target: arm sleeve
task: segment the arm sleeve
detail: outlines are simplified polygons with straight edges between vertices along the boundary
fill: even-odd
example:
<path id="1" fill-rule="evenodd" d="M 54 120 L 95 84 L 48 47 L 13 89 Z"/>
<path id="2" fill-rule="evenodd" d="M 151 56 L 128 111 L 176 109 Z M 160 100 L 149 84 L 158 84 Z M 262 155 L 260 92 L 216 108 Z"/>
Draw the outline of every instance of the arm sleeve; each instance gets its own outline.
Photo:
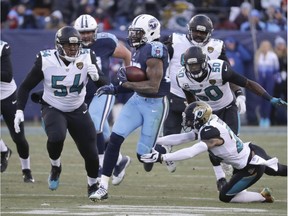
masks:
<path id="1" fill-rule="evenodd" d="M 29 96 L 30 91 L 42 80 L 43 80 L 44 77 L 42 69 L 42 63 L 41 56 L 39 53 L 35 62 L 34 65 L 31 70 L 27 75 L 26 77 L 19 87 L 18 91 L 17 92 L 17 109 L 24 110 Z"/>
<path id="2" fill-rule="evenodd" d="M 230 82 L 237 85 L 242 87 L 246 87 L 247 82 L 247 78 L 241 75 L 233 70 L 230 65 L 225 62 L 223 64 L 222 73 L 222 77 L 224 82 Z"/>
<path id="3" fill-rule="evenodd" d="M 223 60 L 228 64 L 230 65 L 229 60 L 226 54 L 226 50 L 224 42 L 223 43 L 223 44 L 221 52 L 219 57 L 217 58 Z"/>
<path id="4" fill-rule="evenodd" d="M 186 143 L 190 141 L 194 141 L 195 140 L 197 136 L 195 135 L 194 131 L 190 131 L 192 132 L 178 134 L 174 134 L 161 137 L 158 138 L 156 143 L 160 145 L 164 145 L 173 146 L 180 145 Z"/>
<path id="5" fill-rule="evenodd" d="M 208 148 L 206 144 L 202 141 L 199 142 L 195 144 L 191 147 L 182 149 L 172 153 L 164 154 L 162 156 L 162 161 L 178 161 L 192 158 L 195 156 L 208 150 Z"/>
<path id="6" fill-rule="evenodd" d="M 9 82 L 8 83 L 12 81 L 13 75 L 12 65 L 10 57 L 11 52 L 10 47 L 7 43 L 3 48 L 2 50 L 1 59 L 1 81 L 5 82 Z"/>

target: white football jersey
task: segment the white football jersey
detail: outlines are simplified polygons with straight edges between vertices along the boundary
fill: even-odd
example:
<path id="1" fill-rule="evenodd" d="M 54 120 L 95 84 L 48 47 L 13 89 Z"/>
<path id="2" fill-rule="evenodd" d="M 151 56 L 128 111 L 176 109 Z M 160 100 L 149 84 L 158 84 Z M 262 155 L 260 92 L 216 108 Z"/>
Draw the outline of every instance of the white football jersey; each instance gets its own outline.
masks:
<path id="1" fill-rule="evenodd" d="M 176 79 L 176 74 L 180 71 L 182 67 L 181 62 L 181 56 L 187 49 L 193 45 L 193 43 L 187 39 L 186 34 L 173 33 L 172 38 L 172 46 L 174 51 L 172 59 L 170 60 L 169 67 L 169 74 L 171 82 L 171 85 L 170 92 L 178 96 L 179 97 L 185 98 L 185 95 L 182 90 L 178 85 Z M 202 51 L 207 55 L 208 55 L 210 59 L 218 59 L 221 54 L 223 45 L 223 41 L 218 39 L 210 38 L 209 42 L 202 47 Z"/>
<path id="2" fill-rule="evenodd" d="M 83 104 L 86 93 L 86 85 L 88 81 L 87 66 L 92 64 L 90 53 L 90 49 L 82 49 L 80 56 L 73 62 L 71 62 L 67 67 L 59 57 L 56 50 L 52 49 L 53 50 L 46 50 L 40 52 L 42 59 L 42 69 L 44 76 L 44 91 L 43 98 L 47 103 L 60 110 L 64 112 L 69 112 L 73 111 L 78 108 Z"/>
<path id="3" fill-rule="evenodd" d="M 201 127 L 199 131 L 199 136 L 200 134 L 199 140 L 201 140 L 201 131 L 206 129 L 206 130 L 210 129 L 205 126 L 212 126 L 216 128 L 220 131 L 220 136 L 223 140 L 224 141 L 222 145 L 213 147 L 214 148 L 209 149 L 209 151 L 213 153 L 216 156 L 222 159 L 224 163 L 232 165 L 234 168 L 239 169 L 243 169 L 247 164 L 248 159 L 251 151 L 249 146 L 249 142 L 243 143 L 241 139 L 234 134 L 233 132 L 226 123 L 221 120 L 218 116 L 214 115 L 212 115 L 212 117 L 206 124 Z"/>
<path id="4" fill-rule="evenodd" d="M 11 82 L 7 83 L 9 82 L 2 82 L 1 80 L 0 85 L 1 92 L 0 99 L 2 100 L 7 98 L 15 92 L 17 88 L 16 84 L 14 79 L 12 78 Z M 1 40 L 0 45 L 0 59 L 2 56 L 2 52 L 5 45 L 9 45 L 8 44 L 8 43 Z M 6 46 L 6 48 L 10 48 L 7 46 Z"/>
<path id="5" fill-rule="evenodd" d="M 222 73 L 222 66 L 224 61 L 216 59 L 217 60 L 209 60 L 208 63 L 212 70 L 208 72 L 208 76 L 201 82 L 197 82 L 196 80 L 188 78 L 185 72 L 185 67 L 182 68 L 177 75 L 178 82 L 180 87 L 186 91 L 189 91 L 195 95 L 199 100 L 204 101 L 210 105 L 213 111 L 220 110 L 228 105 L 232 102 L 234 97 L 230 88 L 229 81 L 223 84 Z"/>

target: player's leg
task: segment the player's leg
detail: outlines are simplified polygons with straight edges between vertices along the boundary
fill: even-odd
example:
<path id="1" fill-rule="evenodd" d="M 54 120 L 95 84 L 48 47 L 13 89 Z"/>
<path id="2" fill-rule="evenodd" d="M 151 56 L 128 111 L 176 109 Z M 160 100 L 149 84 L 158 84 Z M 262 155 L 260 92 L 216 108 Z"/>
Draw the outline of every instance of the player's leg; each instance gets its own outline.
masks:
<path id="1" fill-rule="evenodd" d="M 113 126 L 111 135 L 105 153 L 102 173 L 100 185 L 99 189 L 93 194 L 89 198 L 94 201 L 97 200 L 108 199 L 108 193 L 109 179 L 117 162 L 121 145 L 126 137 L 137 128 L 142 125 L 142 117 L 139 111 L 136 106 L 137 104 L 137 96 L 133 95 L 123 107 L 116 121 Z M 133 118 L 130 117 L 133 116 Z"/>
<path id="2" fill-rule="evenodd" d="M 187 101 L 183 98 L 181 98 L 171 93 L 168 96 L 169 105 L 169 109 L 168 114 L 163 126 L 163 134 L 164 136 L 172 134 L 176 134 L 181 133 L 182 127 L 181 125 L 182 121 L 182 114 L 185 109 L 185 101 Z"/>
<path id="3" fill-rule="evenodd" d="M 48 179 L 48 186 L 50 190 L 56 190 L 59 185 L 59 180 L 62 169 L 61 158 L 61 154 L 63 149 L 64 141 L 66 137 L 67 127 L 67 121 L 64 113 L 48 105 L 42 105 L 42 114 L 43 126 L 48 138 L 47 139 L 47 149 L 51 165 L 51 170 Z"/>
<path id="4" fill-rule="evenodd" d="M 16 93 L 15 91 L 12 95 L 5 99 L 1 101 L 1 112 L 8 128 L 12 139 L 16 145 L 17 150 L 20 159 L 23 177 L 24 182 L 28 183 L 32 183 L 34 182 L 34 178 L 32 177 L 30 165 L 29 146 L 25 136 L 24 126 L 24 122 L 20 124 L 20 132 L 16 134 L 14 127 L 14 119 L 17 107 L 14 101 L 16 101 Z"/>
<path id="5" fill-rule="evenodd" d="M 274 199 L 271 195 L 271 193 L 264 193 L 264 190 L 262 193 L 249 191 L 245 190 L 248 188 L 252 185 L 256 183 L 262 176 L 265 170 L 265 166 L 261 165 L 256 165 L 258 166 L 253 165 L 249 165 L 244 168 L 245 169 L 239 170 L 235 170 L 235 172 L 228 183 L 222 187 L 222 188 L 219 194 L 219 199 L 223 202 L 235 202 L 239 203 L 256 202 L 272 202 L 275 200 Z M 251 170 L 253 170 L 253 173 L 251 173 Z"/>
<path id="6" fill-rule="evenodd" d="M 97 147 L 97 137 L 95 128 L 93 126 L 93 122 L 89 113 L 85 112 L 87 106 L 83 105 L 73 112 L 69 114 L 68 126 L 68 130 L 71 136 L 75 142 L 79 151 L 85 162 L 85 167 L 87 175 L 88 193 L 88 197 L 98 189 L 97 185 L 97 181 L 99 166 L 99 161 Z"/>
<path id="7" fill-rule="evenodd" d="M 1 160 L 1 173 L 5 171 L 7 169 L 8 165 L 8 161 L 11 156 L 12 152 L 12 150 L 7 147 L 7 146 L 1 138 L 0 140 L 0 144 Z"/>

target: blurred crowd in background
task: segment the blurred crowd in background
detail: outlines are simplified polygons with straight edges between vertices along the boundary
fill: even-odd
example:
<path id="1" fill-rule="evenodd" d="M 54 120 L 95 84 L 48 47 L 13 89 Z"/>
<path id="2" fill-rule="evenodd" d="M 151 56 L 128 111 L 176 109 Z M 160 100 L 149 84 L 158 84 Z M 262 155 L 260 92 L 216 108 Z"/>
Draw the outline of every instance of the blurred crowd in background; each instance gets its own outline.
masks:
<path id="1" fill-rule="evenodd" d="M 100 31 L 113 30 L 126 30 L 133 18 L 138 15 L 144 13 L 151 14 L 161 21 L 163 28 L 178 31 L 187 31 L 186 25 L 192 16 L 199 13 L 203 13 L 209 16 L 214 24 L 215 30 L 237 30 L 246 31 L 250 30 L 250 25 L 249 21 L 256 23 L 257 30 L 262 31 L 276 32 L 280 31 L 287 30 L 287 0 L 252 0 L 248 1 L 238 0 L 186 0 L 108 0 L 1 0 L 1 29 L 57 29 L 65 25 L 72 25 L 74 20 L 81 14 L 89 14 L 94 17 L 98 21 Z"/>
<path id="2" fill-rule="evenodd" d="M 234 38 L 228 36 L 224 41 L 226 48 L 226 53 L 231 65 L 237 72 L 247 76 L 247 71 L 245 65 L 253 63 L 254 67 L 255 79 L 272 95 L 287 101 L 287 39 L 279 36 L 276 38 L 277 32 L 287 31 L 287 0 L 186 0 L 97 0 L 1 0 L 1 29 L 29 29 L 56 30 L 66 25 L 73 25 L 74 20 L 80 15 L 85 14 L 89 14 L 95 18 L 98 24 L 98 32 L 113 30 L 120 31 L 126 31 L 132 20 L 138 15 L 144 13 L 150 14 L 158 18 L 162 25 L 162 29 L 185 33 L 187 32 L 187 24 L 192 16 L 201 13 L 205 14 L 210 17 L 214 25 L 214 30 L 232 30 L 246 32 L 253 30 L 260 31 L 275 33 L 275 40 L 269 40 L 257 41 L 259 47 L 254 47 L 254 53 Z M 287 113 L 285 110 L 281 112 L 277 111 L 266 101 L 262 101 L 260 104 L 257 117 L 259 126 L 266 128 L 272 125 L 287 124 Z M 122 63 L 117 59 L 112 59 L 111 64 L 111 76 L 113 76 Z M 128 97 L 118 99 L 121 102 L 126 101 Z M 245 124 L 245 117 L 241 121 Z M 248 124 L 254 124 L 254 122 L 248 122 Z"/>

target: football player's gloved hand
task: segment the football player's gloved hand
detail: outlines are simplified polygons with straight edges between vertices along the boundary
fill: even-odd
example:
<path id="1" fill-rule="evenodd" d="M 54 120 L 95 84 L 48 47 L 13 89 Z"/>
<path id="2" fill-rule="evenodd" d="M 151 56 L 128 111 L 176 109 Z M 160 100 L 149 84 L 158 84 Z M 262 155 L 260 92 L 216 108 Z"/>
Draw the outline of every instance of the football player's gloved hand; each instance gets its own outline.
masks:
<path id="1" fill-rule="evenodd" d="M 14 120 L 14 128 L 16 133 L 19 133 L 21 131 L 20 128 L 20 123 L 24 121 L 24 115 L 22 110 L 16 110 L 16 112 Z"/>
<path id="2" fill-rule="evenodd" d="M 286 102 L 280 98 L 276 98 L 274 97 L 269 101 L 273 104 L 272 105 L 276 106 L 285 105 L 287 106 L 287 102 Z"/>
<path id="3" fill-rule="evenodd" d="M 97 90 L 95 94 L 96 95 L 99 97 L 104 94 L 110 94 L 115 95 L 117 92 L 116 87 L 112 84 L 108 85 L 105 85 L 103 86 L 98 89 Z"/>
<path id="4" fill-rule="evenodd" d="M 236 97 L 236 104 L 238 108 L 239 114 L 244 114 L 246 111 L 246 102 L 245 104 L 246 100 L 246 97 L 243 95 L 238 95 L 240 96 Z"/>
<path id="5" fill-rule="evenodd" d="M 87 66 L 87 72 L 90 76 L 90 78 L 94 81 L 98 81 L 99 79 L 98 69 L 97 69 L 96 65 L 92 64 L 91 64 Z"/>
<path id="6" fill-rule="evenodd" d="M 127 78 L 126 74 L 126 70 L 125 67 L 120 67 L 118 71 L 117 72 L 117 77 L 119 81 L 120 86 L 121 85 L 126 82 L 128 81 Z"/>
<path id="7" fill-rule="evenodd" d="M 148 154 L 143 154 L 140 159 L 142 161 L 145 163 L 154 163 L 158 162 L 162 163 L 162 154 L 157 151 L 154 149 L 152 149 L 152 152 Z"/>

